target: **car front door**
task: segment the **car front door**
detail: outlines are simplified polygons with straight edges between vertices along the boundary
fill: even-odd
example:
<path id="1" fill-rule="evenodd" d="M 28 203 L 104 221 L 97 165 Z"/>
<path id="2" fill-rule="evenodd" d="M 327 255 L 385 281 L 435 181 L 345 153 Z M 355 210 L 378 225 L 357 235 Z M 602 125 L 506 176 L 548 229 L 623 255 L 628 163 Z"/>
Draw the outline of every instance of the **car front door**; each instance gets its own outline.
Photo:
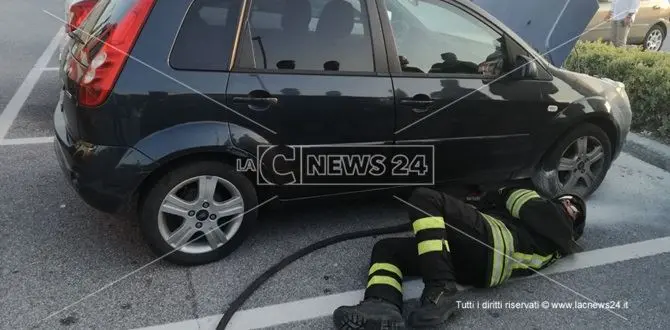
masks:
<path id="1" fill-rule="evenodd" d="M 505 63 L 501 75 L 512 67 L 510 59 L 523 54 L 523 49 L 471 10 L 455 2 L 435 0 L 420 0 L 413 3 L 405 0 L 381 0 L 387 12 L 383 25 L 389 46 L 389 60 L 395 91 L 397 109 L 395 139 L 397 144 L 435 144 L 435 168 L 437 181 L 460 179 L 477 180 L 492 180 L 503 179 L 530 161 L 533 131 L 540 130 L 554 115 L 546 109 L 553 110 L 551 94 L 557 92 L 545 70 L 542 79 L 514 79 L 510 77 L 492 81 L 481 73 L 480 64 L 498 61 Z"/>
<path id="2" fill-rule="evenodd" d="M 394 112 L 393 86 L 388 71 L 377 10 L 370 11 L 368 2 L 361 0 L 253 0 L 247 9 L 246 18 L 241 25 L 236 55 L 227 88 L 227 102 L 240 116 L 232 132 L 255 132 L 247 137 L 257 134 L 255 140 L 274 145 L 300 145 L 305 146 L 347 144 L 393 144 Z M 336 192 L 354 189 L 350 187 L 329 188 L 304 190 L 287 187 L 284 191 L 288 197 L 299 197 L 305 194 Z M 300 166 L 299 161 L 290 166 Z M 248 150 L 255 154 L 257 150 Z M 237 137 L 238 142 L 244 137 Z"/>

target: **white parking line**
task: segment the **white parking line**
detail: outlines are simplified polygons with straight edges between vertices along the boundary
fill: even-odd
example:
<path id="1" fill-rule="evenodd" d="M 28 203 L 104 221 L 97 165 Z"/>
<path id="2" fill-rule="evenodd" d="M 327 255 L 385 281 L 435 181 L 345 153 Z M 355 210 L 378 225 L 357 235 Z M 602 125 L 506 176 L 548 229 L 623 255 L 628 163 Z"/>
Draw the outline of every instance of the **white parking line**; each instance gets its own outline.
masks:
<path id="1" fill-rule="evenodd" d="M 62 27 L 51 41 L 43 53 L 39 58 L 9 102 L 0 115 L 0 144 L 1 144 L 15 119 L 28 98 L 34 87 L 38 81 L 43 71 L 46 66 L 55 52 L 64 33 L 64 29 Z"/>
<path id="2" fill-rule="evenodd" d="M 40 69 L 44 72 L 47 71 L 58 71 L 59 69 L 59 67 L 44 67 Z"/>
<path id="3" fill-rule="evenodd" d="M 339 306 L 356 304 L 362 299 L 364 290 L 356 290 L 326 296 L 322 296 L 274 305 L 267 306 L 240 311 L 232 318 L 227 329 L 256 329 L 294 322 L 329 316 Z M 652 256 L 670 252 L 670 236 L 656 239 L 584 252 L 567 257 L 543 271 L 545 275 L 556 274 L 610 264 L 618 262 Z M 196 330 L 215 329 L 222 315 L 220 314 L 202 318 L 136 329 L 137 330 Z M 419 280 L 403 282 L 403 290 L 405 294 L 405 299 L 419 298 L 424 284 Z M 513 281 L 523 280 L 537 275 L 514 279 Z M 462 290 L 469 289 L 464 287 L 458 287 Z"/>
<path id="4" fill-rule="evenodd" d="M 4 139 L 0 139 L 0 146 L 21 145 L 43 144 L 52 143 L 54 140 L 55 136 L 49 136 L 47 137 L 36 137 L 20 138 Z M 62 102 L 59 100 L 54 111 L 58 111 L 61 106 Z"/>
<path id="5" fill-rule="evenodd" d="M 20 138 L 8 139 L 0 140 L 0 146 L 18 145 L 39 144 L 53 143 L 55 136 L 51 136 L 49 137 L 38 137 L 24 138 Z"/>

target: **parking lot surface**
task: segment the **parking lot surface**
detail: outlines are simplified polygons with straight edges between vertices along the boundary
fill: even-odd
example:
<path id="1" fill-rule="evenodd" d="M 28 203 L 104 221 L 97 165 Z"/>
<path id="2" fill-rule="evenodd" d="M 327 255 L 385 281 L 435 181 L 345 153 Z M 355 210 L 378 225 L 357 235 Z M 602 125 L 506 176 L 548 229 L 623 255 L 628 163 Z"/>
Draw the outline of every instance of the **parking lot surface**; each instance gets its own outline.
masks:
<path id="1" fill-rule="evenodd" d="M 0 30 L 0 135 L 0 329 L 213 329 L 220 315 L 253 278 L 285 256 L 313 242 L 342 233 L 402 223 L 406 216 L 402 203 L 390 196 L 361 200 L 306 201 L 261 210 L 262 222 L 255 234 L 237 251 L 223 261 L 197 267 L 180 267 L 156 260 L 142 241 L 136 221 L 102 214 L 85 205 L 67 185 L 53 153 L 51 119 L 58 100 L 57 46 L 60 39 L 56 35 L 61 23 L 43 11 L 59 14 L 63 4 L 33 0 L 13 1 L 0 15 L 0 20 L 13 28 Z M 615 302 L 613 309 L 593 308 L 463 308 L 452 324 L 455 329 L 523 329 L 600 328 L 668 329 L 670 282 L 670 174 L 624 153 L 613 166 L 601 188 L 589 199 L 588 222 L 581 244 L 587 250 L 547 268 L 547 275 L 515 280 L 499 288 L 488 290 L 463 289 L 462 301 L 483 302 Z M 341 243 L 314 253 L 285 268 L 257 291 L 231 322 L 231 328 L 308 329 L 330 329 L 332 309 L 342 303 L 357 303 L 365 284 L 369 254 L 377 237 Z M 421 283 L 409 278 L 405 286 L 409 299 L 420 295 Z"/>

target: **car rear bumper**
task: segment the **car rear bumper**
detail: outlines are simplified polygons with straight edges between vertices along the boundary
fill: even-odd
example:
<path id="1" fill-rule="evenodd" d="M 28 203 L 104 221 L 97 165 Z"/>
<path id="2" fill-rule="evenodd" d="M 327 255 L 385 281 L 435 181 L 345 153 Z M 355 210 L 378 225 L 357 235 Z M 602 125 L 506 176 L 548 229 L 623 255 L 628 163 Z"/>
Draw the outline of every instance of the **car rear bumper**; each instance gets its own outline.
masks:
<path id="1" fill-rule="evenodd" d="M 54 127 L 56 135 L 54 142 L 54 147 L 57 159 L 68 183 L 89 206 L 106 213 L 118 213 L 130 205 L 134 192 L 149 172 L 148 168 L 152 165 L 153 161 L 133 148 L 128 147 L 95 145 L 81 141 L 74 141 L 67 132 L 64 116 L 60 108 L 55 110 L 54 117 Z"/>

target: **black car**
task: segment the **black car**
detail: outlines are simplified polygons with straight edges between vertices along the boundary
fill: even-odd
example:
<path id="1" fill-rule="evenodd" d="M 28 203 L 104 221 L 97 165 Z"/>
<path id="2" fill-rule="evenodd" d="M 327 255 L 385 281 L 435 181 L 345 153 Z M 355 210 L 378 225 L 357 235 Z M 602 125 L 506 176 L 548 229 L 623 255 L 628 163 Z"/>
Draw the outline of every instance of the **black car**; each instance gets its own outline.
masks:
<path id="1" fill-rule="evenodd" d="M 159 256 L 171 252 L 165 259 L 180 264 L 199 264 L 221 259 L 239 246 L 255 223 L 259 205 L 272 196 L 285 200 L 367 191 L 378 185 L 275 184 L 296 166 L 279 150 L 258 161 L 259 150 L 268 146 L 361 146 L 392 147 L 401 145 L 434 147 L 432 183 L 480 183 L 530 179 L 542 194 L 573 193 L 588 197 L 602 182 L 613 160 L 619 155 L 630 127 L 631 109 L 622 83 L 567 71 L 553 65 L 497 20 L 467 0 L 169 0 L 99 0 L 76 31 L 72 32 L 61 60 L 62 106 L 54 112 L 56 154 L 69 181 L 86 203 L 104 212 L 136 211 L 148 244 Z M 281 169 L 260 181 L 259 170 L 276 167 L 277 155 L 282 155 Z M 254 171 L 239 171 L 250 163 L 259 165 Z"/>

